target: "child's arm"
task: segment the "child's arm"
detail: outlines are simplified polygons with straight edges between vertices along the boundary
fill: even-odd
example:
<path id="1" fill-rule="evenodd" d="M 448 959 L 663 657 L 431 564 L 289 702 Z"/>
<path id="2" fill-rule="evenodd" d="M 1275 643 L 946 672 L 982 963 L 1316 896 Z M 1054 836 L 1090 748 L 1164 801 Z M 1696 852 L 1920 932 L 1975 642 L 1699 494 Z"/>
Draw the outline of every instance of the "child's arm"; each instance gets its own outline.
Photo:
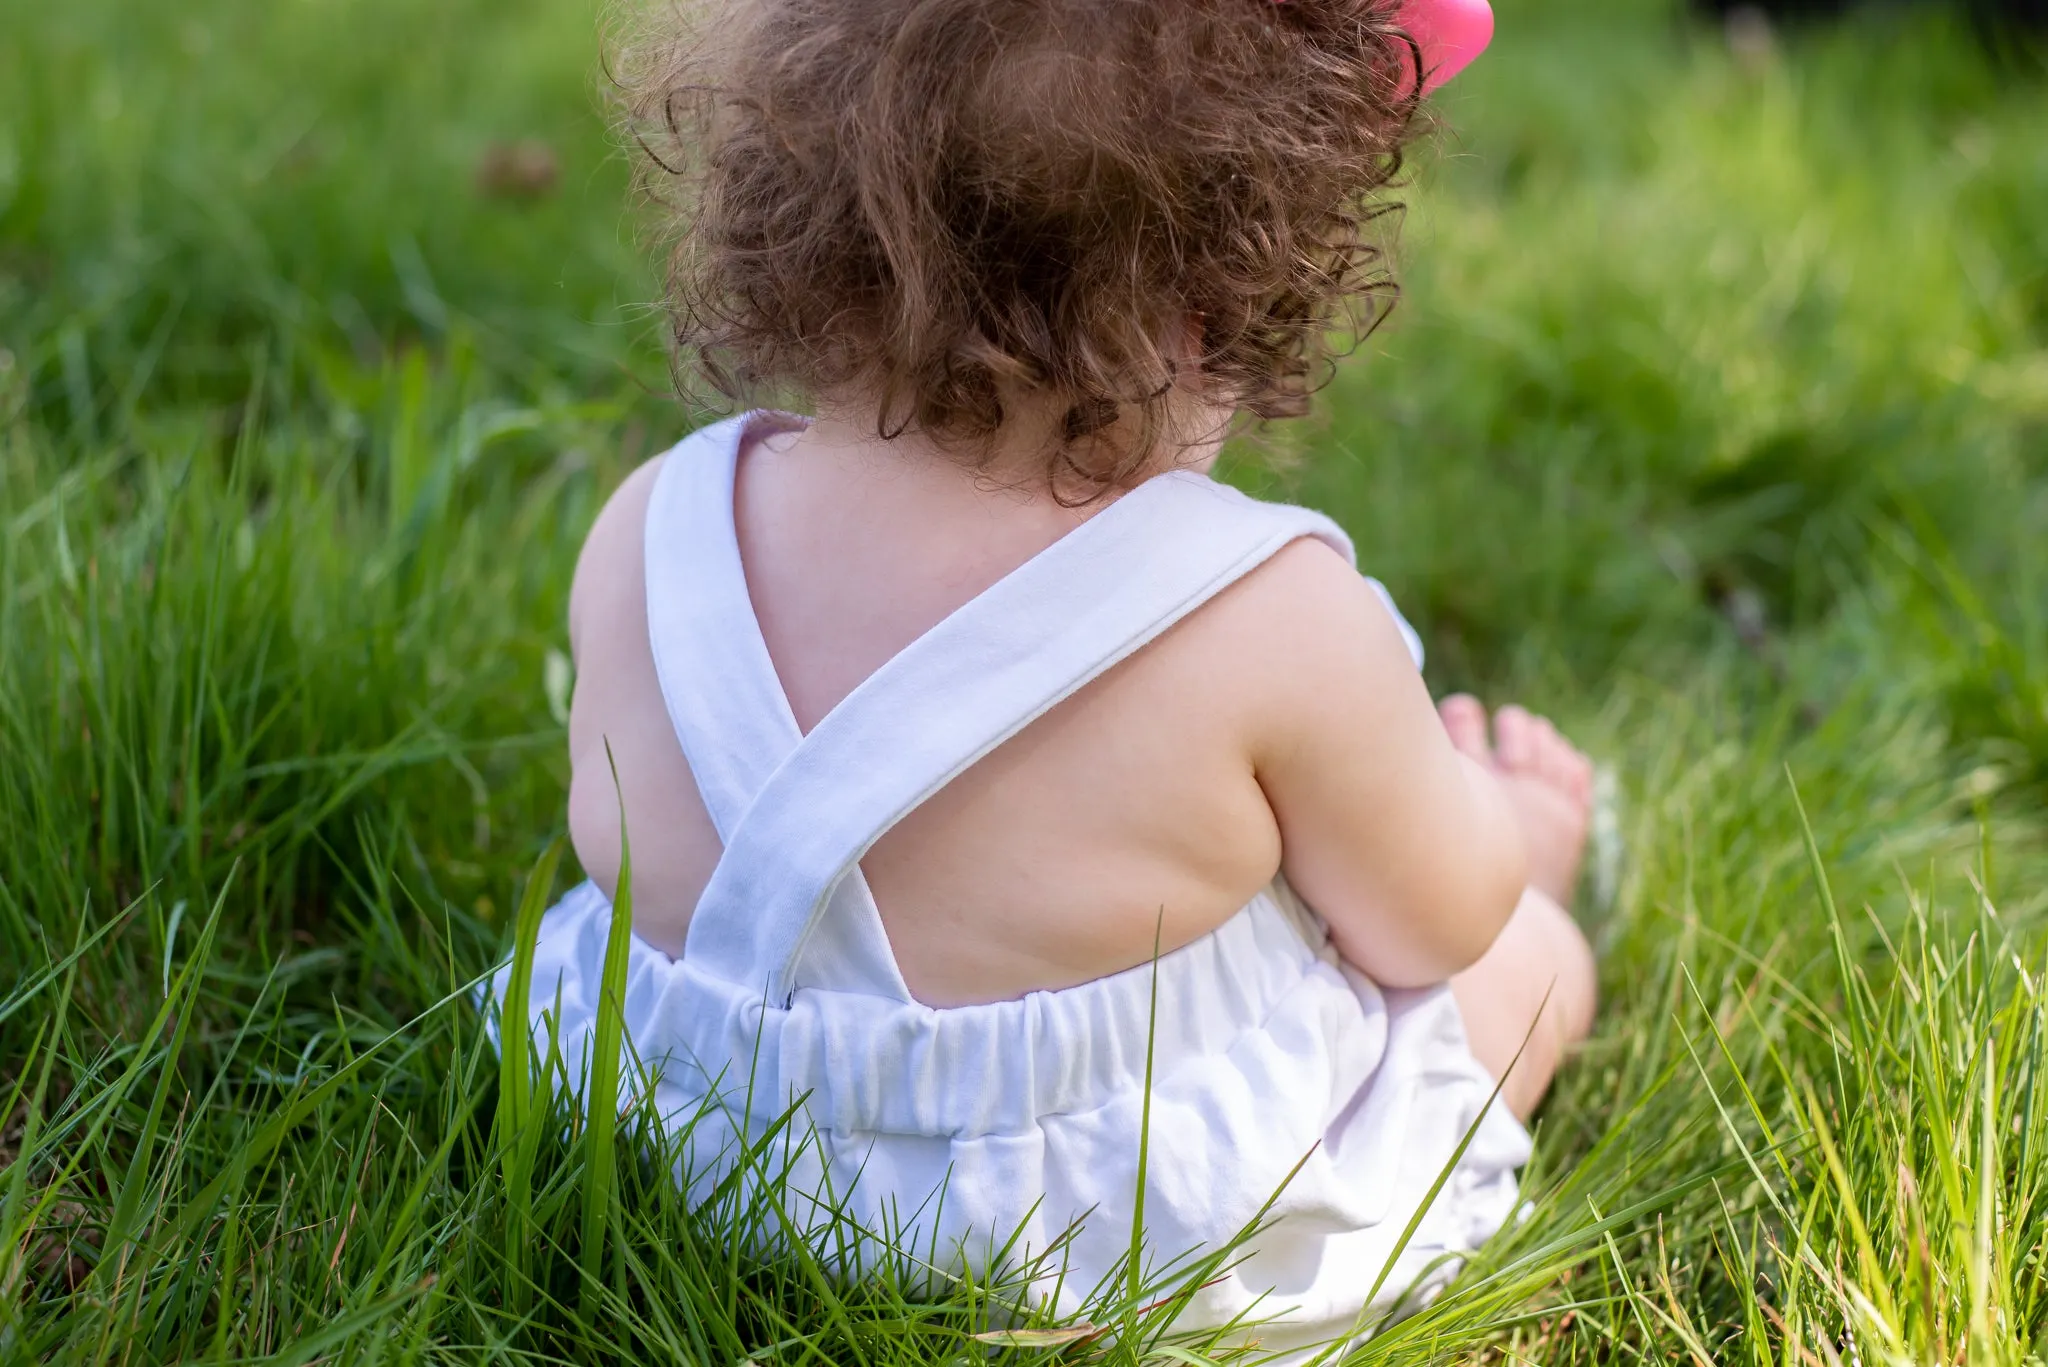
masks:
<path id="1" fill-rule="evenodd" d="M 1394 621 L 1370 586 L 1320 542 L 1302 542 L 1281 553 L 1259 576 L 1269 609 L 1264 628 L 1274 632 L 1257 683 L 1263 717 L 1254 746 L 1255 772 L 1280 825 L 1284 875 L 1326 921 L 1339 953 L 1384 986 L 1403 987 L 1438 983 L 1477 960 L 1504 926 L 1526 886 L 1527 858 L 1517 820 L 1494 774 L 1454 749 Z"/>
<path id="2" fill-rule="evenodd" d="M 679 954 L 697 895 L 720 850 L 717 833 L 704 809 L 663 700 L 649 642 L 643 547 L 646 511 L 661 461 L 643 464 L 613 493 L 593 526 L 579 558 L 569 600 L 569 631 L 577 676 L 568 726 L 571 770 L 567 817 L 573 846 L 586 873 L 608 897 L 615 896 L 621 861 L 621 812 L 630 813 L 636 881 L 634 929 L 641 938 L 670 954 Z"/>

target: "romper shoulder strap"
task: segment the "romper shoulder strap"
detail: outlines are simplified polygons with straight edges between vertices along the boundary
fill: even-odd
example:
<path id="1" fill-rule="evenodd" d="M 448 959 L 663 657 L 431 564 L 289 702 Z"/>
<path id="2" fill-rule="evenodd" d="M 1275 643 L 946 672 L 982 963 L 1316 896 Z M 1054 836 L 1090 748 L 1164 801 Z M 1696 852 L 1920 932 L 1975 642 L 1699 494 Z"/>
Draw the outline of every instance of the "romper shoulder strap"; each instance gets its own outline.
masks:
<path id="1" fill-rule="evenodd" d="M 1351 557 L 1349 538 L 1330 520 L 1306 509 L 1262 503 L 1190 471 L 1153 478 L 1119 499 L 927 632 L 850 693 L 770 775 L 726 842 L 726 851 L 694 913 L 686 955 L 719 976 L 760 989 L 779 1004 L 795 989 L 792 972 L 827 912 L 876 918 L 857 938 L 886 945 L 871 899 L 833 896 L 874 843 L 902 818 L 987 753 L 1298 538 L 1313 535 Z"/>
<path id="2" fill-rule="evenodd" d="M 664 705 L 720 841 L 730 844 L 737 826 L 771 776 L 804 740 L 760 631 L 741 559 L 734 514 L 737 462 L 750 438 L 802 429 L 803 418 L 757 410 L 699 430 L 663 456 L 646 511 L 643 545 L 649 640 Z M 909 999 L 864 878 L 857 867 L 841 880 L 833 896 L 833 913 L 819 947 L 848 986 L 900 1000 Z"/>
<path id="3" fill-rule="evenodd" d="M 749 413 L 698 430 L 664 455 L 648 504 L 644 532 L 645 582 L 650 646 L 665 707 L 720 839 L 727 841 L 767 779 L 802 739 L 759 628 L 744 577 L 733 514 L 736 460 L 746 437 L 765 428 L 776 429 L 778 415 Z"/>

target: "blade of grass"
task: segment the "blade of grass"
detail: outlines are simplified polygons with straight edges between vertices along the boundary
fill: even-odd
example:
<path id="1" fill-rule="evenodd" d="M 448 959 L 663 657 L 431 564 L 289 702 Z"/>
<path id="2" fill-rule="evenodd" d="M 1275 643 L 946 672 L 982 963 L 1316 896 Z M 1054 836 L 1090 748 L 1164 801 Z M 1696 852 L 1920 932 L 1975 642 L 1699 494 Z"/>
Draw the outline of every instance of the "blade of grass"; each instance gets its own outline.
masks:
<path id="1" fill-rule="evenodd" d="M 616 1218 L 616 1142 L 620 1059 L 624 1032 L 624 997 L 632 934 L 631 854 L 623 793 L 608 741 L 606 751 L 619 811 L 621 863 L 607 937 L 596 1024 L 594 1029 L 583 1100 L 587 1120 L 581 1147 L 584 1159 L 580 1255 L 581 1285 L 579 1308 L 587 1326 L 592 1322 L 599 1305 L 607 1234 Z"/>
<path id="2" fill-rule="evenodd" d="M 531 872 L 514 920 L 513 954 L 498 1007 L 500 1077 L 496 1137 L 504 1183 L 508 1236 L 506 1251 L 512 1265 L 510 1310 L 517 1316 L 525 1307 L 529 1243 L 533 1226 L 531 1180 L 534 1151 L 526 1138 L 538 1123 L 532 1096 L 534 1064 L 531 1037 L 530 996 L 533 964 L 541 921 L 551 893 L 564 842 L 559 837 L 550 843 Z"/>

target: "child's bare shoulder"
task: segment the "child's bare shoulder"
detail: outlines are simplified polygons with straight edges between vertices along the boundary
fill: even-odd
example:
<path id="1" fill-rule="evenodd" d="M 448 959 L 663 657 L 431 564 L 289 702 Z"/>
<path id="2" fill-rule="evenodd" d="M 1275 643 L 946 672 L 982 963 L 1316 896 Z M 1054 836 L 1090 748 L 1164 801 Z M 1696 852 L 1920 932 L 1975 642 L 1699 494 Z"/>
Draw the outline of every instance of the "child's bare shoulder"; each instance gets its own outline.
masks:
<path id="1" fill-rule="evenodd" d="M 1267 683 L 1291 695 L 1332 683 L 1369 686 L 1376 680 L 1412 680 L 1416 671 L 1406 638 L 1378 592 L 1337 549 L 1306 536 L 1289 544 L 1219 597 L 1211 609 L 1194 617 L 1210 649 L 1226 653 Z"/>
<path id="2" fill-rule="evenodd" d="M 662 461 L 657 457 L 638 466 L 608 498 L 586 536 L 572 580 L 568 609 L 571 649 L 580 659 L 588 629 L 604 630 L 607 624 L 644 613 L 644 531 L 647 508 Z"/>
<path id="3" fill-rule="evenodd" d="M 690 910 L 708 869 L 717 858 L 718 840 L 699 798 L 661 693 L 648 634 L 643 549 L 647 509 L 661 460 L 639 466 L 613 493 L 593 523 L 578 560 L 569 603 L 569 626 L 576 678 L 568 725 L 571 774 L 568 810 L 571 839 L 585 870 L 609 897 L 615 890 L 620 864 L 621 807 L 633 813 L 636 827 L 663 833 L 636 851 L 636 933 L 667 952 L 679 953 Z"/>

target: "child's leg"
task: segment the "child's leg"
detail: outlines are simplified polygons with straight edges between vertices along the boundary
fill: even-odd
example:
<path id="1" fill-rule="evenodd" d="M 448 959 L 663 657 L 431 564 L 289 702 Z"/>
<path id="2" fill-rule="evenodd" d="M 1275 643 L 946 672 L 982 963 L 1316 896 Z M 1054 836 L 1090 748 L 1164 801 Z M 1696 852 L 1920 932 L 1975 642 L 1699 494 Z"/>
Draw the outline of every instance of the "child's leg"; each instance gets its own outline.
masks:
<path id="1" fill-rule="evenodd" d="M 1589 1034 L 1596 1004 L 1596 972 L 1590 947 L 1571 916 L 1543 890 L 1528 889 L 1507 925 L 1480 960 L 1450 980 L 1474 1055 L 1496 1078 L 1505 1077 L 1501 1098 L 1521 1120 L 1528 1120 L 1543 1097 L 1566 1051 Z"/>
<path id="2" fill-rule="evenodd" d="M 1526 1121 L 1541 1100 L 1566 1050 L 1590 1032 L 1596 993 L 1596 974 L 1590 946 L 1563 905 L 1572 897 L 1590 821 L 1592 765 L 1547 721 L 1515 706 L 1503 707 L 1490 720 L 1479 701 L 1460 694 L 1444 700 L 1439 708 L 1454 744 L 1499 776 L 1519 817 L 1529 856 L 1532 883 L 1501 933 L 1480 960 L 1451 980 L 1474 1054 L 1497 1077 L 1505 1077 L 1502 1095 L 1514 1113 Z"/>

